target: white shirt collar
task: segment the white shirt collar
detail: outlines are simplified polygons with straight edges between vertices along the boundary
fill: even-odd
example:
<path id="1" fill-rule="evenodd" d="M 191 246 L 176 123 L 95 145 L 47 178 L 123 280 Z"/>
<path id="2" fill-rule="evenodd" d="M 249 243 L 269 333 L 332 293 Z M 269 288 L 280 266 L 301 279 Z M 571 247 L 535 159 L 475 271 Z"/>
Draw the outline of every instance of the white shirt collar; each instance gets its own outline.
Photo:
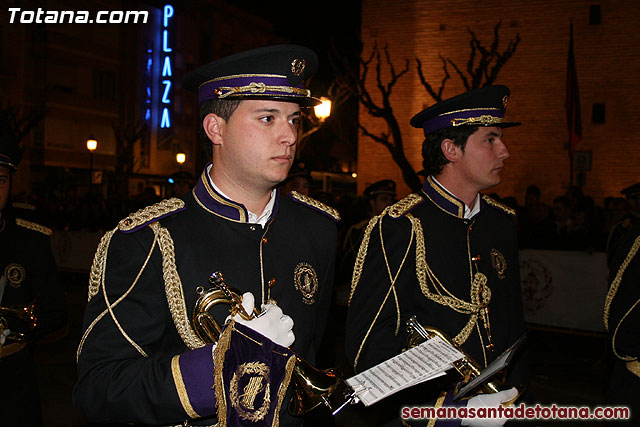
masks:
<path id="1" fill-rule="evenodd" d="M 265 226 L 272 213 L 275 204 L 276 196 L 276 189 L 274 188 L 271 192 L 270 199 L 269 201 L 260 215 L 257 215 L 247 209 L 248 217 L 247 222 L 261 225 L 263 227 Z M 212 165 L 209 165 L 206 171 L 206 175 L 209 182 L 213 189 L 221 195 L 229 200 L 233 200 L 222 191 L 216 185 L 213 181 L 211 177 L 210 172 Z"/>

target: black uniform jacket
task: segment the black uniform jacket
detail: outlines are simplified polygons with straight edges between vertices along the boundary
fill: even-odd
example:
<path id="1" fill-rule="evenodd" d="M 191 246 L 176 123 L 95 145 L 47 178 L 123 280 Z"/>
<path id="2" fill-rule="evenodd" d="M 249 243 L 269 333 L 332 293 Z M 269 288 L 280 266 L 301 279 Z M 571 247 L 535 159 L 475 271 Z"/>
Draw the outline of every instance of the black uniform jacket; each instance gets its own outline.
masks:
<path id="1" fill-rule="evenodd" d="M 247 211 L 243 206 L 223 197 L 212 188 L 204 172 L 193 191 L 179 199 L 162 202 L 146 215 L 155 217 L 148 220 L 139 212 L 122 221 L 108 244 L 105 273 L 101 276 L 96 264 L 101 256 L 100 247 L 96 255 L 90 286 L 96 294 L 90 299 L 85 316 L 85 328 L 91 328 L 80 344 L 78 365 L 79 379 L 74 392 L 74 400 L 92 420 L 138 422 L 157 424 L 179 423 L 188 418 L 210 418 L 205 423 L 214 424 L 215 401 L 211 395 L 213 368 L 210 347 L 199 342 L 185 343 L 192 334 L 188 325 L 197 296 L 196 287 L 208 288 L 207 280 L 212 272 L 221 271 L 227 284 L 243 293 L 252 292 L 256 299 L 256 306 L 270 297 L 294 320 L 295 341 L 291 349 L 312 363 L 325 327 L 333 278 L 336 235 L 335 219 L 327 214 L 331 209 L 311 199 L 278 198 L 266 226 L 247 223 Z M 207 368 L 198 375 L 180 377 L 188 367 L 172 372 L 172 358 L 180 354 L 181 365 L 186 359 Z M 218 323 L 223 326 L 229 308 L 217 306 L 212 311 Z M 281 414 L 280 425 L 299 424 L 297 420 Z M 167 244 L 166 234 L 153 232 L 160 229 L 155 223 L 166 229 L 171 236 L 172 245 Z M 111 313 L 105 311 L 105 294 L 112 305 L 121 298 Z M 166 266 L 175 256 L 175 271 Z M 163 256 L 160 248 L 173 254 Z"/>
<path id="2" fill-rule="evenodd" d="M 40 402 L 32 344 L 37 340 L 57 331 L 62 331 L 66 324 L 67 316 L 65 297 L 59 280 L 58 273 L 50 244 L 51 230 L 41 225 L 22 219 L 24 212 L 7 207 L 0 221 L 0 275 L 5 283 L 0 306 L 11 311 L 10 315 L 3 310 L 0 314 L 13 334 L 0 347 L 0 377 L 4 386 L 0 391 L 0 425 L 42 425 Z M 24 315 L 26 307 L 33 316 Z"/>
<path id="3" fill-rule="evenodd" d="M 629 227 L 625 234 L 620 238 L 614 250 L 610 255 L 609 264 L 611 285 L 605 301 L 605 325 L 611 340 L 611 346 L 614 352 L 615 361 L 607 395 L 608 403 L 629 405 L 634 422 L 640 418 L 640 365 L 638 361 L 640 353 L 640 221 Z"/>
<path id="4" fill-rule="evenodd" d="M 436 327 L 461 343 L 463 349 L 483 367 L 513 343 L 524 331 L 514 211 L 482 195 L 480 212 L 471 219 L 464 219 L 464 204 L 449 194 L 432 179 L 428 178 L 421 192 L 410 195 L 370 222 L 358 256 L 361 263 L 357 260 L 351 292 L 347 324 L 346 352 L 356 371 L 362 371 L 400 353 L 407 341 L 406 320 L 414 314 L 422 325 Z M 482 296 L 482 285 L 472 296 L 472 281 L 478 272 L 486 277 L 486 289 Z M 488 302 L 490 326 L 484 322 L 480 311 L 468 303 L 481 304 Z M 489 342 L 489 330 L 494 351 L 483 349 Z M 473 314 L 478 314 L 477 320 L 469 324 Z"/>
<path id="5" fill-rule="evenodd" d="M 51 230 L 39 224 L 17 217 L 19 210 L 7 208 L 0 223 L 0 276 L 4 275 L 7 281 L 1 303 L 1 307 L 18 308 L 34 305 L 36 318 L 36 328 L 30 330 L 25 323 L 13 316 L 6 316 L 11 331 L 27 333 L 29 342 L 65 326 L 67 316 L 65 297 L 59 281 L 58 273 L 50 243 Z"/>

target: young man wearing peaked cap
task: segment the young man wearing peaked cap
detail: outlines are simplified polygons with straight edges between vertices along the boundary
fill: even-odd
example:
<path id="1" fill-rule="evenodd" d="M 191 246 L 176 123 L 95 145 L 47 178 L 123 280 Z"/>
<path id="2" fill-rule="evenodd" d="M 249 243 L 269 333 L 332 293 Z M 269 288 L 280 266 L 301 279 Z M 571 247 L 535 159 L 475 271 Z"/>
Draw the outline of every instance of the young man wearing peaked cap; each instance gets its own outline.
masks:
<path id="1" fill-rule="evenodd" d="M 500 183 L 502 170 L 509 153 L 503 141 L 503 129 L 521 124 L 503 118 L 510 91 L 504 86 L 489 86 L 439 102 L 411 118 L 411 125 L 424 130 L 423 163 L 427 178 L 421 191 L 410 195 L 393 205 L 369 224 L 359 251 L 351 289 L 347 326 L 347 355 L 358 373 L 398 354 L 407 343 L 406 320 L 414 315 L 421 324 L 441 329 L 482 367 L 487 366 L 524 332 L 514 212 L 480 192 Z M 452 375 L 446 380 L 428 382 L 390 399 L 400 405 L 452 405 Z M 515 396 L 517 392 L 513 389 L 492 395 L 483 395 L 455 404 L 473 406 L 490 404 L 494 406 Z M 516 362 L 506 383 L 518 386 L 525 381 L 524 365 Z M 399 425 L 397 406 L 386 411 L 389 423 Z M 473 425 L 473 420 L 462 420 L 462 425 Z M 492 425 L 501 425 L 505 420 L 494 420 Z"/>
<path id="2" fill-rule="evenodd" d="M 319 103 L 302 84 L 317 68 L 317 57 L 310 49 L 293 45 L 278 45 L 248 51 L 215 61 L 190 73 L 183 82 L 186 89 L 197 92 L 200 109 L 200 135 L 212 157 L 192 191 L 179 198 L 168 199 L 129 216 L 104 237 L 94 260 L 90 285 L 90 299 L 85 317 L 85 331 L 78 351 L 79 377 L 73 397 L 92 420 L 157 424 L 222 425 L 301 425 L 301 419 L 288 416 L 286 408 L 291 395 L 289 384 L 297 355 L 313 363 L 326 321 L 333 275 L 337 212 L 312 199 L 294 194 L 292 198 L 280 198 L 277 185 L 285 179 L 294 159 L 301 108 Z M 208 277 L 220 270 L 227 284 L 243 294 L 243 305 L 249 314 L 254 306 L 264 314 L 249 321 L 233 315 L 215 346 L 198 335 L 190 321 L 200 287 L 208 288 Z M 229 315 L 229 307 L 219 305 L 209 311 L 221 326 Z"/>

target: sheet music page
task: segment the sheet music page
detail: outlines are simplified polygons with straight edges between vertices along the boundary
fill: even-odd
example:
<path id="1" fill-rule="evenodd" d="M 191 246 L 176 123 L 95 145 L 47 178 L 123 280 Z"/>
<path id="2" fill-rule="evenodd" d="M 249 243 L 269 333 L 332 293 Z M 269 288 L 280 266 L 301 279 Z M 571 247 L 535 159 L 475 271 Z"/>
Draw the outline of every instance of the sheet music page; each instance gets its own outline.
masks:
<path id="1" fill-rule="evenodd" d="M 411 386 L 424 382 L 442 375 L 451 367 L 451 363 L 463 357 L 462 353 L 439 337 L 435 337 L 426 341 L 421 344 L 375 366 L 346 380 L 347 384 L 355 390 L 360 400 L 367 406 L 379 401 L 392 394 Z"/>

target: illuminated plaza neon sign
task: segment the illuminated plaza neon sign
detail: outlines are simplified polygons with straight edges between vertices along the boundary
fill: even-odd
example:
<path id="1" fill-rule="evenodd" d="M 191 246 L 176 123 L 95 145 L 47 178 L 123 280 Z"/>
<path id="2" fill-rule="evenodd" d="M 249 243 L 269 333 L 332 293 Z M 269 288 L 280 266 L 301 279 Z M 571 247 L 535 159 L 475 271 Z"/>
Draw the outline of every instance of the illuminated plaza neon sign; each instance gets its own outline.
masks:
<path id="1" fill-rule="evenodd" d="M 156 9 L 154 16 L 155 25 L 152 38 L 147 45 L 144 61 L 144 92 L 143 96 L 144 108 L 144 118 L 151 126 L 156 127 L 163 131 L 169 130 L 172 126 L 172 110 L 174 89 L 173 82 L 174 57 L 172 44 L 174 8 L 171 4 L 163 5 L 161 10 Z"/>
<path id="2" fill-rule="evenodd" d="M 162 110 L 160 124 L 160 128 L 171 128 L 171 114 L 170 109 L 172 102 L 172 61 L 173 57 L 172 53 L 172 49 L 169 42 L 169 24 L 171 19 L 174 15 L 174 9 L 172 5 L 166 5 L 163 7 L 162 26 L 162 49 L 161 53 L 162 57 L 161 88 L 162 95 L 161 100 L 161 108 Z"/>

